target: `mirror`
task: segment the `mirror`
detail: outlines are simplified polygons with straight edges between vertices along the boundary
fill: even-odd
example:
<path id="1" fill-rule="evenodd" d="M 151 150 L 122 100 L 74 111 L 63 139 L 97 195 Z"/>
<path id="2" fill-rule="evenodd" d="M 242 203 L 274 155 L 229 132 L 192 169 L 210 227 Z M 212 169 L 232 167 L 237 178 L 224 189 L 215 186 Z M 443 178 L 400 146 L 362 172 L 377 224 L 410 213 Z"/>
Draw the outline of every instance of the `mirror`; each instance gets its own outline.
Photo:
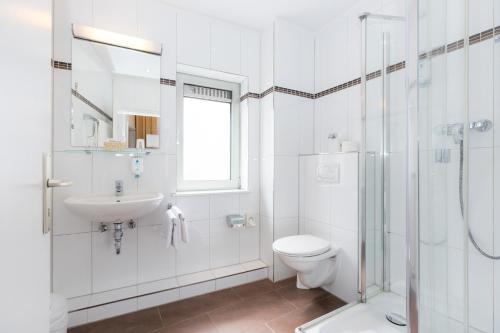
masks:
<path id="1" fill-rule="evenodd" d="M 136 148 L 138 138 L 144 140 L 144 148 L 159 148 L 160 86 L 160 56 L 154 54 L 87 40 L 73 38 L 72 45 L 72 91 L 71 126 L 71 146 L 105 148 L 112 150 L 119 150 L 129 148 Z"/>

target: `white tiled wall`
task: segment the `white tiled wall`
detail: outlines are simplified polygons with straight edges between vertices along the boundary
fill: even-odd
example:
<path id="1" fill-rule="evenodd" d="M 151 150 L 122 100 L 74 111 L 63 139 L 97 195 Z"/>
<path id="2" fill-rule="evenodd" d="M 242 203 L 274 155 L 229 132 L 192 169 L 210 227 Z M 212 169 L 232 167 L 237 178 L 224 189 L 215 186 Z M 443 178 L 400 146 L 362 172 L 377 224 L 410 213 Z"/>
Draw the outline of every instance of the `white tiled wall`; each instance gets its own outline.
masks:
<path id="1" fill-rule="evenodd" d="M 211 68 L 210 35 L 210 19 L 193 13 L 183 12 L 178 13 L 177 28 L 178 36 L 183 36 L 177 40 L 177 62 L 204 68 Z M 197 52 L 193 52 L 193 50 L 197 50 Z"/>
<path id="2" fill-rule="evenodd" d="M 91 253 L 91 233 L 78 233 L 76 234 L 53 236 L 53 272 L 58 274 L 53 274 L 53 289 L 58 291 L 68 297 L 72 297 L 90 294 L 92 290 L 91 275 L 92 268 Z"/>
<path id="3" fill-rule="evenodd" d="M 215 291 L 233 287 L 239 285 L 265 279 L 268 275 L 268 270 L 261 261 L 254 261 L 243 264 L 231 266 L 169 279 L 146 283 L 135 286 L 117 289 L 106 292 L 94 294 L 88 297 L 82 297 L 69 299 L 69 327 L 81 325 L 86 323 L 156 306 Z M 93 306 L 89 309 L 77 310 L 88 306 Z"/>
<path id="4" fill-rule="evenodd" d="M 274 24 L 274 85 L 301 91 L 310 92 L 314 92 L 314 37 L 313 33 L 299 26 L 286 21 L 278 19 Z"/>
<path id="5" fill-rule="evenodd" d="M 389 15 L 405 16 L 405 1 L 399 0 L 362 0 L 357 2 L 349 8 L 335 17 L 315 34 L 315 67 L 314 71 L 315 91 L 320 92 L 337 85 L 360 77 L 361 59 L 361 43 L 360 39 L 361 33 L 359 16 L 363 13 L 381 13 Z M 314 153 L 327 153 L 336 151 L 335 147 L 328 138 L 329 134 L 336 133 L 341 141 L 347 140 L 361 142 L 361 105 L 360 101 L 361 91 L 358 85 L 333 94 L 314 100 Z M 396 62 L 404 60 L 401 56 Z M 342 51 L 337 47 L 342 44 Z"/>
<path id="6" fill-rule="evenodd" d="M 129 158 L 107 153 L 86 153 L 71 147 L 69 141 L 71 100 L 70 95 L 71 71 L 54 69 L 54 177 L 73 180 L 74 185 L 54 193 L 53 291 L 70 298 L 74 309 L 100 303 L 147 293 L 141 286 L 154 281 L 164 285 L 171 279 L 182 275 L 253 261 L 260 258 L 260 169 L 260 102 L 251 98 L 244 102 L 246 133 L 248 137 L 245 182 L 248 192 L 223 195 L 209 195 L 176 197 L 172 195 L 176 188 L 176 87 L 161 85 L 161 121 L 160 126 L 161 148 L 144 157 L 144 173 L 138 180 L 131 175 Z M 260 33 L 241 27 L 170 7 L 161 0 L 106 0 L 60 1 L 54 2 L 54 60 L 71 62 L 71 24 L 76 22 L 161 42 L 163 46 L 161 77 L 171 79 L 176 79 L 177 62 L 247 76 L 251 92 L 260 93 Z M 65 207 L 63 201 L 68 196 L 91 194 L 113 194 L 116 179 L 124 180 L 125 193 L 146 192 L 163 192 L 166 198 L 158 210 L 138 220 L 136 229 L 125 229 L 121 255 L 116 256 L 113 249 L 112 232 L 100 233 L 97 224 L 73 214 Z M 190 243 L 181 245 L 179 249 L 166 248 L 161 225 L 165 207 L 168 202 L 176 203 L 186 214 L 190 230 Z M 187 296 L 194 292 L 186 288 L 174 295 L 168 292 L 138 301 L 126 301 L 109 306 L 110 313 L 117 314 L 158 302 Z M 232 230 L 226 226 L 225 216 L 234 213 L 255 215 L 256 227 L 243 230 Z M 72 314 L 72 322 L 101 319 L 107 314 L 90 312 Z M 234 282 L 220 281 L 221 287 Z"/>
<path id="7" fill-rule="evenodd" d="M 300 201 L 299 205 L 300 227 L 300 234 L 310 234 L 330 240 L 333 246 L 339 249 L 337 260 L 338 270 L 335 282 L 325 288 L 347 302 L 354 302 L 357 296 L 358 252 L 358 153 L 337 153 L 330 155 L 313 155 L 300 157 Z M 339 164 L 340 168 L 340 182 L 336 184 L 322 182 L 317 179 L 317 172 L 319 165 Z"/>
<path id="8" fill-rule="evenodd" d="M 274 92 L 261 99 L 261 219 L 262 223 L 261 234 L 262 259 L 270 266 L 274 264 L 274 272 L 270 270 L 273 280 L 281 280 L 291 276 L 295 273 L 286 267 L 272 252 L 271 247 L 273 239 L 298 234 L 298 155 L 313 153 L 314 129 L 314 103 L 312 99 Z M 314 93 L 314 37 L 313 33 L 284 20 L 276 20 L 271 28 L 263 33 L 261 49 L 262 60 L 261 89 L 265 90 L 273 86 L 278 86 L 310 93 Z"/>
<path id="9" fill-rule="evenodd" d="M 138 246 L 137 239 L 137 229 L 126 229 L 124 231 L 120 255 L 116 255 L 114 249 L 113 236 L 113 232 L 106 232 L 102 233 L 98 231 L 92 232 L 92 250 L 91 254 L 92 262 L 92 280 L 93 292 L 100 292 L 124 287 L 137 284 L 137 250 Z M 55 275 L 60 272 L 55 271 Z"/>
<path id="10" fill-rule="evenodd" d="M 166 249 L 166 245 L 163 236 L 162 226 L 156 225 L 151 226 L 141 226 L 138 230 L 138 256 L 137 260 L 138 264 L 137 268 L 138 276 L 138 283 L 165 279 L 176 275 L 176 253 L 174 249 Z"/>

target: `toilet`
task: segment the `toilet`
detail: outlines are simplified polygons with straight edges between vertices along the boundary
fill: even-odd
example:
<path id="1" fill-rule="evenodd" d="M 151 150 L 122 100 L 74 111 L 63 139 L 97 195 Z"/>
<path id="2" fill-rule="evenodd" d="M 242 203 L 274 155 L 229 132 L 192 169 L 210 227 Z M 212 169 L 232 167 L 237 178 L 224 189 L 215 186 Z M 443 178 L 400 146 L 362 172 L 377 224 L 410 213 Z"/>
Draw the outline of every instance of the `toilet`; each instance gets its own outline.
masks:
<path id="1" fill-rule="evenodd" d="M 57 294 L 51 294 L 50 305 L 50 333 L 67 333 L 68 319 L 68 308 L 66 299 L 62 296 Z"/>
<path id="2" fill-rule="evenodd" d="M 332 246 L 331 242 L 312 235 L 296 235 L 277 239 L 273 244 L 273 250 L 280 258 L 284 264 L 297 272 L 297 288 L 304 289 L 315 288 L 332 283 L 335 279 L 337 267 L 337 255 L 338 249 Z"/>

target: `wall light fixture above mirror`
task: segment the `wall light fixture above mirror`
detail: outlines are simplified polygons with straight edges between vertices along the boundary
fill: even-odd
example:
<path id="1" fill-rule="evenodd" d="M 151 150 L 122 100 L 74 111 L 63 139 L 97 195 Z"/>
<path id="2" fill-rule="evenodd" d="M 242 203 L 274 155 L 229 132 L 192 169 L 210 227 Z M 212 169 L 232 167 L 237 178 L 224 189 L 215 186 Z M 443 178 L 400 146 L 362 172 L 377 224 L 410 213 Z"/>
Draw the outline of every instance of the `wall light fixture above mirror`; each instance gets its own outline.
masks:
<path id="1" fill-rule="evenodd" d="M 162 54 L 162 45 L 151 41 L 147 40 L 122 34 L 83 25 L 73 24 L 72 26 L 73 36 L 76 38 L 116 46 L 158 55 Z"/>
<path id="2" fill-rule="evenodd" d="M 72 58 L 72 77 L 71 144 L 78 147 L 105 148 L 113 147 L 113 150 L 131 148 L 136 148 L 137 140 L 144 140 L 146 148 L 159 148 L 160 88 L 161 45 L 146 40 L 84 26 L 73 25 Z"/>

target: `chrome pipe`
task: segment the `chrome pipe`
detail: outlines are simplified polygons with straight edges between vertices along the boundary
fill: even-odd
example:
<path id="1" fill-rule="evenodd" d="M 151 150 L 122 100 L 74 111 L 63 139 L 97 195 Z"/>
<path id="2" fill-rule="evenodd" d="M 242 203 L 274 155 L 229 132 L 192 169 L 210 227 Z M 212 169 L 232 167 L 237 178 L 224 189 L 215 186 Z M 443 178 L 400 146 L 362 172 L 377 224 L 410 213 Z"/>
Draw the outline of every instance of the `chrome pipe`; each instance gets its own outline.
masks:
<path id="1" fill-rule="evenodd" d="M 116 254 L 119 255 L 121 252 L 121 244 L 123 236 L 123 223 L 121 222 L 115 222 L 114 225 L 114 245 Z"/>

